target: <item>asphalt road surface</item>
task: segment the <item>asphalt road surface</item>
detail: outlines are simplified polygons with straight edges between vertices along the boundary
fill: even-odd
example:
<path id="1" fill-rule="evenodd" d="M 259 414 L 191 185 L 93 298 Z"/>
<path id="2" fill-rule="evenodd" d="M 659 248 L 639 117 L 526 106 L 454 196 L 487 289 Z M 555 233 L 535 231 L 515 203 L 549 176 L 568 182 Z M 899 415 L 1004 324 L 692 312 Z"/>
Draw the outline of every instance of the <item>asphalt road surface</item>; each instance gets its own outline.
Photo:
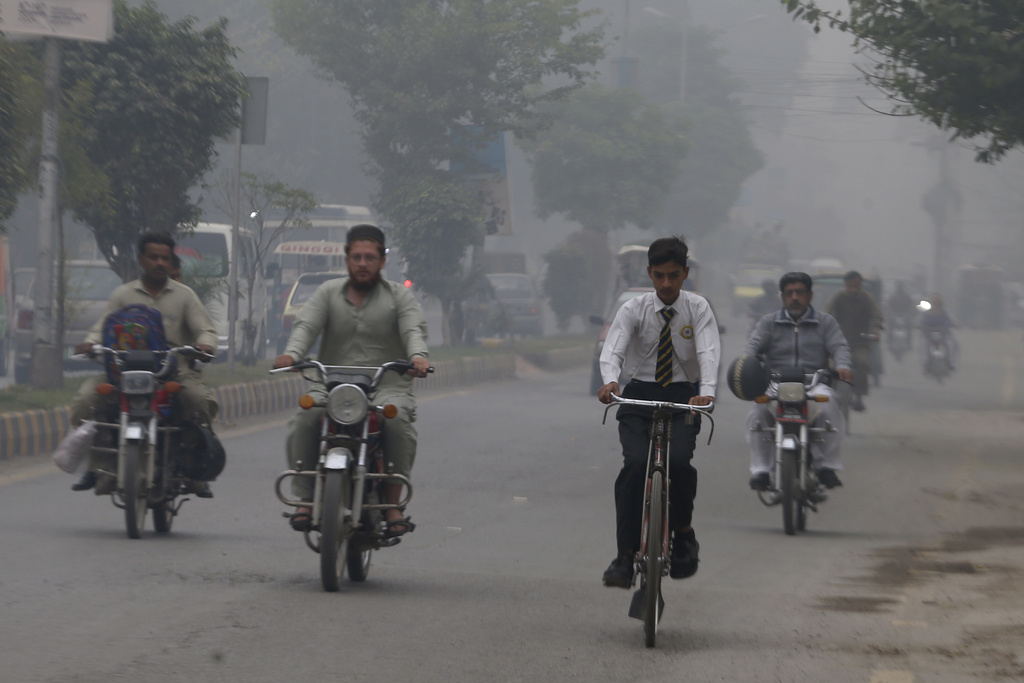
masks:
<path id="1" fill-rule="evenodd" d="M 73 479 L 41 460 L 0 466 L 0 680 L 15 682 L 81 683 L 198 681 L 638 681 L 898 683 L 1019 680 L 1024 674 L 1024 604 L 1020 589 L 1024 559 L 1024 464 L 1022 460 L 1024 381 L 1019 333 L 962 333 L 963 368 L 942 387 L 921 377 L 915 359 L 893 360 L 845 443 L 843 484 L 810 520 L 807 534 L 785 537 L 779 507 L 764 508 L 747 488 L 748 457 L 741 426 L 748 406 L 721 391 L 713 443 L 706 445 L 707 425 L 696 452 L 700 481 L 694 522 L 701 547 L 701 569 L 692 580 L 665 582 L 666 609 L 655 650 L 644 648 L 642 623 L 626 616 L 630 592 L 602 587 L 600 575 L 615 553 L 612 485 L 619 463 L 614 422 L 601 426 L 601 406 L 586 394 L 589 369 L 546 375 L 524 367 L 518 379 L 420 398 L 420 445 L 411 513 L 419 528 L 398 546 L 375 553 L 369 579 L 328 595 L 320 587 L 317 558 L 287 526 L 270 486 L 283 466 L 284 420 L 222 430 L 230 459 L 211 500 L 187 501 L 170 534 L 127 539 L 121 514 L 107 499 L 67 490 Z M 726 335 L 726 360 L 736 353 L 741 338 Z"/>

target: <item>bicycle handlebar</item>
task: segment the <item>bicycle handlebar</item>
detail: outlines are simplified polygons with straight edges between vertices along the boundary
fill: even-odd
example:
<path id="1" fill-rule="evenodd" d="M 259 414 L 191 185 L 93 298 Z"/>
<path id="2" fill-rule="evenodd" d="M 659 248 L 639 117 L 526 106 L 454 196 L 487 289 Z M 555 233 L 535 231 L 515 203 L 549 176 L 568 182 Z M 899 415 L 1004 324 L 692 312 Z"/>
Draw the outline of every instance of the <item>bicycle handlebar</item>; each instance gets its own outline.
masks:
<path id="1" fill-rule="evenodd" d="M 616 405 L 631 405 L 650 408 L 657 410 L 679 410 L 707 417 L 711 425 L 707 443 L 710 444 L 714 432 L 715 424 L 711 414 L 714 409 L 714 400 L 708 406 L 699 406 L 687 403 L 680 403 L 665 401 L 655 401 L 640 399 L 625 398 L 616 394 L 610 394 L 612 402 L 606 405 L 601 424 L 605 424 L 608 410 Z"/>

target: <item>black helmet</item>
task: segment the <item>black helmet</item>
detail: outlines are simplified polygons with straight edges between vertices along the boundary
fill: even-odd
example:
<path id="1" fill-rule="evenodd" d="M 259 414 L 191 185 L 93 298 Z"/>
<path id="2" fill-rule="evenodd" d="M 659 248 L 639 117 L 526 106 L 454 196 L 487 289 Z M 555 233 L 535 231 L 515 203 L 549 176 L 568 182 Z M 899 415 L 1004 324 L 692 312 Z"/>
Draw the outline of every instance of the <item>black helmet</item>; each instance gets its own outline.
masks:
<path id="1" fill-rule="evenodd" d="M 733 394 L 741 400 L 752 401 L 758 396 L 763 395 L 769 384 L 769 374 L 763 363 L 753 355 L 741 355 L 731 362 L 728 368 L 726 381 Z"/>
<path id="2" fill-rule="evenodd" d="M 223 470 L 226 463 L 226 453 L 219 439 L 209 428 L 188 419 L 180 423 L 179 440 L 181 471 L 184 476 L 197 481 L 213 481 Z"/>

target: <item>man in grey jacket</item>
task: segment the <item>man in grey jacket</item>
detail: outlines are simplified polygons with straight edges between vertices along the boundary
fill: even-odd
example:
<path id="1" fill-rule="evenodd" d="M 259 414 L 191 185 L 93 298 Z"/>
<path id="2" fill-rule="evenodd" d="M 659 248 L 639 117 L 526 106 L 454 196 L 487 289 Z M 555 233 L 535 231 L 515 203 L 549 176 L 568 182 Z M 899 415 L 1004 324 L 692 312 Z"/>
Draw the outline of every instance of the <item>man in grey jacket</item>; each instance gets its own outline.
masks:
<path id="1" fill-rule="evenodd" d="M 837 322 L 831 315 L 815 310 L 810 304 L 813 296 L 811 276 L 800 271 L 784 274 L 779 283 L 783 307 L 778 311 L 764 315 L 757 322 L 742 353 L 763 359 L 770 371 L 787 366 L 799 366 L 808 374 L 828 367 L 831 360 L 841 380 L 852 381 L 852 360 L 849 346 Z M 811 426 L 822 426 L 828 420 L 836 430 L 822 433 L 822 441 L 814 445 L 811 450 L 819 481 L 828 489 L 842 485 L 835 471 L 841 469 L 839 451 L 841 436 L 845 431 L 845 423 L 834 391 L 826 385 L 818 385 L 811 390 L 810 395 L 828 394 L 832 401 L 812 404 L 820 409 L 811 413 Z M 774 446 L 772 440 L 766 440 L 763 433 L 751 431 L 758 423 L 762 428 L 774 425 L 774 416 L 768 404 L 756 404 L 747 417 L 747 440 L 751 450 L 751 489 L 768 490 L 770 486 L 770 472 L 774 464 Z"/>

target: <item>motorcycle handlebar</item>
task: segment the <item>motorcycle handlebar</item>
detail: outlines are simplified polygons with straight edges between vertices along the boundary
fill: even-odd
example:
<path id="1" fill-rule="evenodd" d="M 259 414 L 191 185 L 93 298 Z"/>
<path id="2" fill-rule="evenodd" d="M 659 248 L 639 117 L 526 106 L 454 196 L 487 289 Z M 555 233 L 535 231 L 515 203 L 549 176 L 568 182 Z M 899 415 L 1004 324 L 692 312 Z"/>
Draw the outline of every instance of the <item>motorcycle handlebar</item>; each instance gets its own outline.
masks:
<path id="1" fill-rule="evenodd" d="M 270 374 L 285 372 L 295 372 L 307 369 L 318 369 L 321 378 L 320 382 L 326 383 L 326 378 L 330 371 L 347 371 L 353 373 L 373 373 L 371 384 L 376 385 L 384 374 L 389 370 L 394 371 L 398 374 L 404 374 L 415 367 L 411 361 L 402 360 L 387 362 L 380 366 L 360 366 L 326 365 L 314 359 L 306 358 L 287 367 L 271 369 Z M 433 373 L 436 369 L 431 365 L 426 372 Z"/>

